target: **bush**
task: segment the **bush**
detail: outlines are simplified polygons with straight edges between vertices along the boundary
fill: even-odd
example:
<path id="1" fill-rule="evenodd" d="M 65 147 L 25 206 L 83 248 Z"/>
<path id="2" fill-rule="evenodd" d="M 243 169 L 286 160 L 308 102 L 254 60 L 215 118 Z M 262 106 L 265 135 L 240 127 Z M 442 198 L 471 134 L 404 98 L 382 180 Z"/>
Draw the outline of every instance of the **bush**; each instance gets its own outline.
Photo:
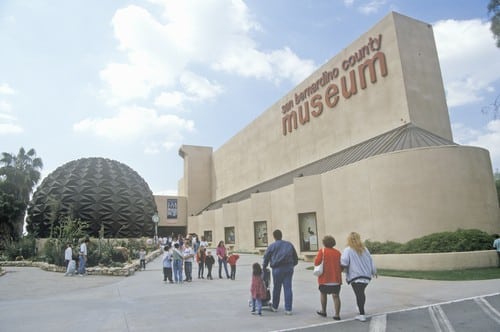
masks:
<path id="1" fill-rule="evenodd" d="M 435 233 L 411 240 L 403 244 L 389 241 L 383 243 L 375 241 L 365 241 L 365 244 L 372 254 L 408 253 L 427 253 L 450 252 L 458 252 L 482 250 L 488 250 L 492 248 L 493 237 L 487 233 L 476 229 L 463 230 L 462 228 L 454 232 L 445 232 Z"/>
<path id="2" fill-rule="evenodd" d="M 384 242 L 384 243 L 376 241 L 371 242 L 373 241 L 366 240 L 365 245 L 369 250 L 372 254 L 384 254 L 399 253 L 401 249 L 402 245 L 402 244 L 396 242 L 390 241 Z"/>
<path id="3" fill-rule="evenodd" d="M 61 241 L 57 239 L 49 239 L 45 244 L 43 250 L 44 251 L 47 263 L 56 265 L 61 266 L 65 265 L 64 253 L 65 249 L 65 244 Z"/>
<path id="4" fill-rule="evenodd" d="M 132 258 L 132 259 L 136 258 L 138 252 L 141 247 L 146 247 L 144 240 L 135 240 L 131 239 L 127 241 L 118 241 L 110 239 L 99 239 L 90 241 L 88 245 L 88 259 L 87 266 L 94 266 L 99 264 L 107 266 L 121 266 Z"/>
<path id="5" fill-rule="evenodd" d="M 114 247 L 111 253 L 111 257 L 113 262 L 116 262 L 123 263 L 127 262 L 129 257 L 128 250 L 127 248 L 123 247 Z"/>
<path id="6" fill-rule="evenodd" d="M 5 251 L 5 255 L 8 261 L 13 261 L 18 257 L 23 257 L 23 259 L 30 259 L 36 255 L 35 250 L 35 238 L 31 236 L 25 236 L 17 242 L 12 242 L 6 245 Z"/>

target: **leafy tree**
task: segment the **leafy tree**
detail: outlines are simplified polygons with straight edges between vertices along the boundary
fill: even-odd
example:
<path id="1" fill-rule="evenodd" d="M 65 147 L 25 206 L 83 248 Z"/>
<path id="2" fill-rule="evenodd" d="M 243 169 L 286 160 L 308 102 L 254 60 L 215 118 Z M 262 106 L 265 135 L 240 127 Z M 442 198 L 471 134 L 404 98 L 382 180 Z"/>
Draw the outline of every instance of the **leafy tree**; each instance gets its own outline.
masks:
<path id="1" fill-rule="evenodd" d="M 487 7 L 488 11 L 488 14 L 491 15 L 491 22 L 490 29 L 494 35 L 494 36 L 496 40 L 496 44 L 500 49 L 500 0 L 490 0 L 490 1 Z"/>
<path id="2" fill-rule="evenodd" d="M 27 206 L 34 188 L 40 179 L 41 175 L 40 171 L 43 167 L 43 163 L 41 159 L 36 156 L 36 152 L 33 148 L 27 151 L 21 146 L 17 155 L 3 152 L 0 161 L 0 193 L 0 228 L 2 236 L 1 240 L 5 241 L 18 240 L 22 234 L 24 218 Z"/>

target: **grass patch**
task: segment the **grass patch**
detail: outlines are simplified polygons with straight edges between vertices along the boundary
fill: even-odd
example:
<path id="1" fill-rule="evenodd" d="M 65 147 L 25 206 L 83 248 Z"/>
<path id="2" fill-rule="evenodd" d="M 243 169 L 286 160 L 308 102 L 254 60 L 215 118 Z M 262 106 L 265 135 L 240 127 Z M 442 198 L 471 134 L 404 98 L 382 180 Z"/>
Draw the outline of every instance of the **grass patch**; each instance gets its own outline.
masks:
<path id="1" fill-rule="evenodd" d="M 479 268 L 477 269 L 454 270 L 448 271 L 404 271 L 396 270 L 378 269 L 377 273 L 381 276 L 408 278 L 416 279 L 437 280 L 456 281 L 477 280 L 500 279 L 500 268 Z"/>

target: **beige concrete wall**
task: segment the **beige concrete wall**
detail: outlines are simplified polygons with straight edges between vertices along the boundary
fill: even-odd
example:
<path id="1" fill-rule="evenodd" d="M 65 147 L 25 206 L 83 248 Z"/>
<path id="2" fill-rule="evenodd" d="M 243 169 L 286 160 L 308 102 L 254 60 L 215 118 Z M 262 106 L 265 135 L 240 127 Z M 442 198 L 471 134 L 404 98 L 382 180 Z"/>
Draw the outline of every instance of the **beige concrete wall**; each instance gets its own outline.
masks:
<path id="1" fill-rule="evenodd" d="M 500 227 L 500 215 L 488 152 L 482 148 L 455 146 L 442 146 L 401 151 L 377 156 L 320 175 L 296 178 L 293 184 L 268 193 L 253 194 L 250 199 L 237 203 L 224 204 L 222 209 L 204 212 L 200 215 L 189 219 L 189 231 L 201 233 L 213 226 L 214 241 L 224 239 L 224 227 L 234 226 L 236 231 L 236 248 L 247 250 L 257 250 L 254 245 L 253 221 L 267 221 L 269 243 L 273 242 L 272 231 L 277 228 L 282 230 L 285 238 L 293 243 L 300 253 L 300 240 L 298 222 L 298 213 L 316 212 L 319 244 L 324 235 L 332 235 L 337 239 L 337 248 L 345 248 L 348 232 L 358 231 L 364 240 L 405 242 L 431 233 L 475 228 L 491 233 L 497 232 Z"/>
<path id="2" fill-rule="evenodd" d="M 447 139 L 452 140 L 452 134 L 439 62 L 431 25 L 423 22 L 411 20 L 401 15 L 392 15 L 393 23 L 397 26 L 396 31 L 397 44 L 401 61 L 405 91 L 409 116 L 409 122 Z"/>
<path id="3" fill-rule="evenodd" d="M 372 255 L 377 269 L 386 269 L 410 271 L 413 270 L 436 271 L 441 270 L 455 270 L 481 268 L 492 267 L 496 267 L 498 260 L 496 252 L 493 250 L 486 251 L 461 252 L 443 253 L 413 254 L 396 254 Z"/>
<path id="4" fill-rule="evenodd" d="M 154 195 L 154 197 L 160 219 L 158 226 L 161 227 L 167 226 L 178 227 L 183 227 L 187 226 L 187 201 L 186 197 L 173 196 L 161 195 Z M 177 218 L 173 219 L 167 219 L 167 199 L 177 199 Z"/>
<path id="5" fill-rule="evenodd" d="M 212 183 L 213 179 L 212 158 L 212 148 L 210 147 L 184 145 L 179 149 L 179 154 L 184 160 L 184 176 L 180 182 L 178 192 L 189 198 L 189 203 L 187 207 L 187 215 L 195 214 L 208 205 L 213 200 Z"/>
<path id="6" fill-rule="evenodd" d="M 328 202 L 325 207 L 327 233 L 334 232 L 342 241 L 350 231 L 359 231 L 364 239 L 403 242 L 431 233 L 454 230 L 458 228 L 477 228 L 493 234 L 500 226 L 499 210 L 488 151 L 479 148 L 455 146 L 443 146 L 410 150 L 405 150 L 373 157 L 328 173 L 323 176 L 323 199 Z"/>
<path id="7" fill-rule="evenodd" d="M 426 24 L 392 12 L 380 22 L 320 68 L 217 150 L 213 154 L 214 180 L 214 201 L 302 166 L 410 122 L 445 138 L 451 139 L 451 131 L 438 60 L 431 27 Z M 298 103 L 295 96 L 312 86 L 322 77 L 322 72 L 338 70 L 338 76 L 330 82 L 341 90 L 342 78 L 347 78 L 347 89 L 351 88 L 351 82 L 355 82 L 356 93 L 344 96 L 340 91 L 337 104 L 330 107 L 325 103 L 328 84 Z M 299 106 L 304 110 L 309 105 L 309 121 L 284 136 L 282 128 L 283 108 L 289 104 L 292 111 L 298 112 Z M 364 75 L 367 81 L 365 89 L 361 87 L 359 65 L 376 57 L 377 52 L 383 53 L 387 67 L 386 77 L 382 75 L 381 59 L 375 63 L 376 82 L 372 82 L 368 70 Z M 361 49 L 370 44 L 370 40 L 378 40 L 375 49 L 351 66 L 342 66 Z M 317 95 L 324 107 L 320 115 L 313 117 L 313 95 Z M 349 78 L 352 72 L 355 79 Z"/>

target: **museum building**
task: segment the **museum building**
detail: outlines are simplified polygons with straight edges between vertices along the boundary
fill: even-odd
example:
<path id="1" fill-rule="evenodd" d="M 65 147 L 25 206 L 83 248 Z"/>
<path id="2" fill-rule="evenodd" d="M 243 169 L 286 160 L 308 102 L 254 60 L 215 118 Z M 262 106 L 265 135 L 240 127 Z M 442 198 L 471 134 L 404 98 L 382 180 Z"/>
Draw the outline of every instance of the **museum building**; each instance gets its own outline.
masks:
<path id="1" fill-rule="evenodd" d="M 431 25 L 396 13 L 391 12 L 371 29 L 326 63 L 237 134 L 215 151 L 211 147 L 183 145 L 178 152 L 184 161 L 184 176 L 179 182 L 179 197 L 155 196 L 162 227 L 186 226 L 187 232 L 202 235 L 215 246 L 220 239 L 236 249 L 253 251 L 265 248 L 271 242 L 273 229 L 282 229 L 284 239 L 291 241 L 302 256 L 321 247 L 321 239 L 326 235 L 334 235 L 338 248 L 344 248 L 348 232 L 358 231 L 365 240 L 403 242 L 432 233 L 475 228 L 491 233 L 500 230 L 500 213 L 489 152 L 479 147 L 454 144 L 436 48 Z"/>

